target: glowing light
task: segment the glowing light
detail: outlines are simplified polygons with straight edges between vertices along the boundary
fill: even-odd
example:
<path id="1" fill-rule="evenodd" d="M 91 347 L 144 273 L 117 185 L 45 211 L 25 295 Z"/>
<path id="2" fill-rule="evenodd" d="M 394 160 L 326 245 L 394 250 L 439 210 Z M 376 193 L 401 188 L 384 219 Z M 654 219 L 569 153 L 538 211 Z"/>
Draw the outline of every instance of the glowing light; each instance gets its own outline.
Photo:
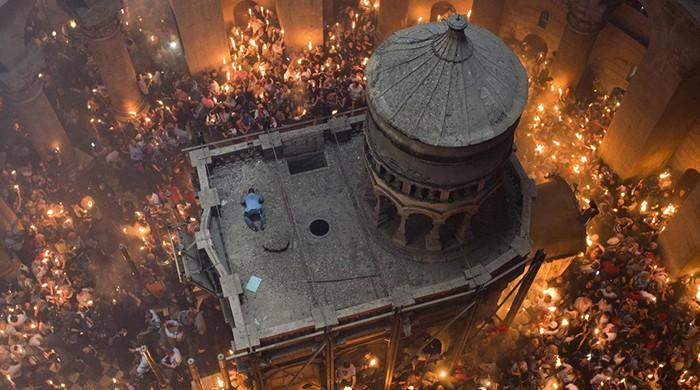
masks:
<path id="1" fill-rule="evenodd" d="M 668 206 L 663 209 L 662 214 L 666 216 L 672 216 L 677 211 L 675 206 L 671 204 L 668 205 Z"/>
<path id="2" fill-rule="evenodd" d="M 562 318 L 561 325 L 563 327 L 565 327 L 569 325 L 569 323 L 568 319 L 564 318 L 563 320 Z"/>
<path id="3" fill-rule="evenodd" d="M 312 50 L 313 49 L 313 45 L 311 40 L 309 40 L 308 43 L 308 50 Z"/>
<path id="4" fill-rule="evenodd" d="M 376 367 L 378 364 L 378 362 L 376 358 L 371 358 L 369 361 L 368 365 L 371 367 Z"/>
<path id="5" fill-rule="evenodd" d="M 69 22 L 69 26 L 74 29 L 77 27 L 77 24 L 75 20 L 70 20 Z"/>
<path id="6" fill-rule="evenodd" d="M 467 13 L 467 20 L 470 20 L 472 13 L 472 9 L 469 9 Z"/>
<path id="7" fill-rule="evenodd" d="M 174 49 L 173 50 L 177 48 L 178 47 L 178 43 L 175 41 L 171 41 L 169 44 L 170 49 Z"/>
<path id="8" fill-rule="evenodd" d="M 444 370 L 440 370 L 439 375 L 440 378 L 446 378 L 447 376 L 447 372 Z"/>
<path id="9" fill-rule="evenodd" d="M 647 211 L 648 207 L 648 201 L 644 200 L 645 201 L 642 201 L 640 208 L 640 212 L 643 213 L 645 213 Z"/>
<path id="10" fill-rule="evenodd" d="M 223 379 L 222 379 L 219 377 L 217 377 L 217 386 L 220 388 L 224 388 L 224 383 Z"/>

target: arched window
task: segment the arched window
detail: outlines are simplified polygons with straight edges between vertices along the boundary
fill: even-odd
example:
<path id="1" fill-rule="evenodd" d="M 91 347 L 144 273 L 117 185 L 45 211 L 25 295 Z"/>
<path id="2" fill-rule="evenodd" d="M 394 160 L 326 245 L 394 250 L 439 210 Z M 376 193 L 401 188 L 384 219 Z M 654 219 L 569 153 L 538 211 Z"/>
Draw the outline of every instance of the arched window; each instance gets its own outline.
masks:
<path id="1" fill-rule="evenodd" d="M 252 9 L 258 4 L 253 1 L 249 0 L 243 0 L 238 3 L 234 8 L 233 13 L 234 21 L 235 25 L 241 27 L 245 27 L 249 21 L 250 16 L 249 15 L 249 9 Z"/>
<path id="2" fill-rule="evenodd" d="M 547 26 L 549 21 L 550 15 L 550 14 L 547 10 L 543 10 L 545 11 L 542 11 L 539 17 L 538 24 L 539 27 L 545 29 Z"/>

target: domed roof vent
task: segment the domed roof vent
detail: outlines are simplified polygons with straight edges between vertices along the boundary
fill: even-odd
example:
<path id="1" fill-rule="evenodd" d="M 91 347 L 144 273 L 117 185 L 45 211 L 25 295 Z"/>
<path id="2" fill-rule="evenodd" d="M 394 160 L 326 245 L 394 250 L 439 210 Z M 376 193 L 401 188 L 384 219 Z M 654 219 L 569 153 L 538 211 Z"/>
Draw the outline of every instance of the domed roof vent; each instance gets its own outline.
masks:
<path id="1" fill-rule="evenodd" d="M 516 56 L 498 37 L 475 25 L 469 25 L 463 15 L 454 14 L 444 22 L 417 25 L 393 34 L 374 53 L 367 66 L 368 100 L 373 111 L 393 127 L 408 137 L 433 146 L 450 147 L 463 147 L 482 143 L 503 134 L 518 120 L 527 101 L 527 74 Z"/>

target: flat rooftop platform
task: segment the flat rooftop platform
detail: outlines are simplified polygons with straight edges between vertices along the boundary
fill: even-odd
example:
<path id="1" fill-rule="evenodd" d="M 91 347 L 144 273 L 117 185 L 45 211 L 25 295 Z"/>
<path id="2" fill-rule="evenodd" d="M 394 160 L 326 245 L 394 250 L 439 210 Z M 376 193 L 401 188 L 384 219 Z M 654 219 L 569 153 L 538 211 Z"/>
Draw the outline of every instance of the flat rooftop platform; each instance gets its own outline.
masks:
<path id="1" fill-rule="evenodd" d="M 338 319 L 382 300 L 389 302 L 403 292 L 409 296 L 418 290 L 444 291 L 454 279 L 465 280 L 464 271 L 481 264 L 490 271 L 497 268 L 498 257 L 509 259 L 528 250 L 527 229 L 522 226 L 523 207 L 522 184 L 525 180 L 516 166 L 510 173 L 501 196 L 493 196 L 485 212 L 474 217 L 474 238 L 453 260 L 442 263 L 425 263 L 392 249 L 392 245 L 377 237 L 378 231 L 367 223 L 363 203 L 368 176 L 364 158 L 364 135 L 356 134 L 349 141 L 337 145 L 327 142 L 315 161 L 325 160 L 325 166 L 291 175 L 288 162 L 280 156 L 280 161 L 257 158 L 227 163 L 210 168 L 208 186 L 216 190 L 221 207 L 220 217 L 212 216 L 209 232 L 216 255 L 239 280 L 240 314 L 246 325 L 233 324 L 235 343 L 244 344 L 241 332 L 254 333 L 253 339 L 274 336 L 306 325 L 313 326 L 320 313 L 334 312 Z M 240 199 L 251 186 L 265 198 L 264 208 L 269 223 L 263 232 L 254 232 L 245 225 Z M 318 219 L 327 220 L 331 228 L 325 237 L 314 237 L 309 228 L 311 222 Z M 253 275 L 262 280 L 256 292 L 246 290 L 245 285 Z M 290 247 L 278 253 L 264 249 L 289 239 Z M 529 223 L 529 209 L 525 220 Z"/>

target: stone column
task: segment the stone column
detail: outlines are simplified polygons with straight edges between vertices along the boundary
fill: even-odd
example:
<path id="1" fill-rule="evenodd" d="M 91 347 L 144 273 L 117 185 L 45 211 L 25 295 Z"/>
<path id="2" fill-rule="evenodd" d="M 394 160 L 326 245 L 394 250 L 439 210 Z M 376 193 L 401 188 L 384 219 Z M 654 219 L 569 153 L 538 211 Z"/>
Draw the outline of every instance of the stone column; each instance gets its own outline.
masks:
<path id="1" fill-rule="evenodd" d="M 667 163 L 697 118 L 700 99 L 700 31 L 685 11 L 675 8 L 673 1 L 658 5 L 652 1 L 648 8 L 651 20 L 655 20 L 648 49 L 635 77 L 631 82 L 620 107 L 617 111 L 602 143 L 600 152 L 604 161 L 623 179 L 655 173 Z"/>
<path id="2" fill-rule="evenodd" d="M 677 216 L 676 214 L 659 237 L 659 242 L 664 262 L 672 277 L 676 277 L 682 275 L 700 271 L 700 185 L 696 185 L 681 204 Z"/>
<path id="3" fill-rule="evenodd" d="M 52 157 L 59 152 L 65 168 L 73 168 L 77 164 L 74 150 L 58 117 L 43 91 L 43 81 L 39 74 L 44 65 L 44 61 L 39 48 L 31 45 L 26 51 L 26 55 L 8 71 L 0 73 L 0 93 L 27 133 L 34 148 L 44 162 Z"/>
<path id="4" fill-rule="evenodd" d="M 385 39 L 393 33 L 406 27 L 407 26 L 408 8 L 408 0 L 381 0 L 378 12 L 378 17 L 376 34 L 377 44 L 381 43 Z"/>
<path id="5" fill-rule="evenodd" d="M 229 44 L 226 31 L 221 0 L 170 0 L 171 5 L 177 24 L 182 47 L 190 74 L 194 75 L 198 73 L 218 68 L 223 66 L 223 58 L 230 64 L 230 57 Z"/>
<path id="6" fill-rule="evenodd" d="M 288 48 L 294 51 L 299 51 L 307 48 L 310 41 L 313 46 L 323 44 L 324 36 L 324 0 L 276 0 L 276 11 L 285 34 L 285 42 Z"/>
<path id="7" fill-rule="evenodd" d="M 88 50 L 98 66 L 101 78 L 110 98 L 112 112 L 118 120 L 126 120 L 146 110 L 147 104 L 138 87 L 134 66 L 126 45 L 126 39 L 121 29 L 121 24 L 119 16 L 120 2 L 109 0 L 97 0 L 87 8 L 74 8 L 69 10 L 77 19 L 82 32 L 87 39 Z"/>
<path id="8" fill-rule="evenodd" d="M 440 228 L 444 222 L 437 220 L 433 220 L 432 228 L 425 238 L 425 246 L 427 250 L 433 251 L 437 251 L 442 250 L 442 243 L 440 237 Z"/>
<path id="9" fill-rule="evenodd" d="M 472 23 L 484 27 L 494 34 L 498 36 L 501 26 L 501 20 L 505 2 L 505 0 L 474 0 L 471 12 L 470 21 Z"/>
<path id="10" fill-rule="evenodd" d="M 464 218 L 457 228 L 456 235 L 457 240 L 461 243 L 465 243 L 471 238 L 472 234 L 471 222 L 472 216 L 471 214 L 465 214 Z"/>
<path id="11" fill-rule="evenodd" d="M 552 70 L 553 84 L 564 91 L 569 87 L 575 88 L 578 84 L 587 65 L 588 59 L 600 31 L 604 26 L 608 15 L 620 2 L 613 0 L 569 0 L 568 5 L 569 9 L 566 27 L 552 64 Z"/>
<path id="12" fill-rule="evenodd" d="M 398 244 L 405 247 L 408 243 L 408 239 L 406 227 L 408 216 L 402 215 L 404 214 L 399 214 L 400 222 L 398 227 L 396 231 L 393 236 L 393 240 Z"/>
<path id="13" fill-rule="evenodd" d="M 376 226 L 379 226 L 382 221 L 383 223 L 383 204 L 381 195 L 375 195 L 374 205 L 372 210 L 369 216 L 370 221 Z"/>

